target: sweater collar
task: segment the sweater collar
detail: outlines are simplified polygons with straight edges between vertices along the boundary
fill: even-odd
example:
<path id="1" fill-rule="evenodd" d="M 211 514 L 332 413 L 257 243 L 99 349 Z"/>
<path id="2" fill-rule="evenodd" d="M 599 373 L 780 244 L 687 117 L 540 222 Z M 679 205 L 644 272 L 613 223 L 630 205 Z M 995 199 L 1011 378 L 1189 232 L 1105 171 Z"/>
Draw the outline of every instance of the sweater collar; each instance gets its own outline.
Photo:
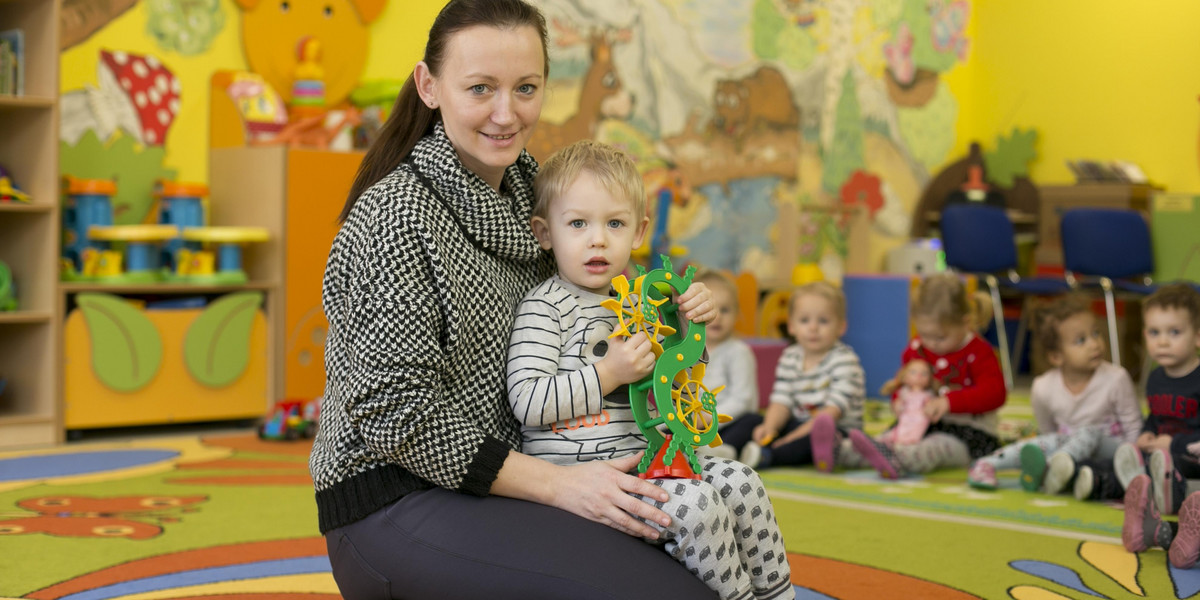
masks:
<path id="1" fill-rule="evenodd" d="M 463 166 L 445 132 L 442 123 L 437 123 L 433 132 L 418 142 L 411 154 L 411 160 L 440 192 L 447 205 L 470 235 L 484 247 L 502 257 L 525 261 L 536 259 L 543 252 L 533 236 L 530 226 L 534 196 L 531 183 L 538 170 L 537 162 L 525 151 L 506 169 L 501 187 L 506 193 L 501 194 Z"/>

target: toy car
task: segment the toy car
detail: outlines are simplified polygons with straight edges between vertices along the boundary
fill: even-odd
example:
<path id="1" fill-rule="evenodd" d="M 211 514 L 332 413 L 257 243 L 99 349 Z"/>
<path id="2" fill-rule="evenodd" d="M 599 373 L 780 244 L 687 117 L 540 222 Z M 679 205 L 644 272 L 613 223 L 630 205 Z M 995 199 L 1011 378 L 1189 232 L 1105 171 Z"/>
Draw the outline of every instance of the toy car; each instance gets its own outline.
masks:
<path id="1" fill-rule="evenodd" d="M 258 434 L 260 439 L 269 440 L 286 440 L 290 441 L 302 438 L 311 438 L 315 436 L 318 421 L 319 409 L 319 399 L 306 400 L 294 399 L 289 399 L 276 402 L 265 422 L 258 427 Z"/>

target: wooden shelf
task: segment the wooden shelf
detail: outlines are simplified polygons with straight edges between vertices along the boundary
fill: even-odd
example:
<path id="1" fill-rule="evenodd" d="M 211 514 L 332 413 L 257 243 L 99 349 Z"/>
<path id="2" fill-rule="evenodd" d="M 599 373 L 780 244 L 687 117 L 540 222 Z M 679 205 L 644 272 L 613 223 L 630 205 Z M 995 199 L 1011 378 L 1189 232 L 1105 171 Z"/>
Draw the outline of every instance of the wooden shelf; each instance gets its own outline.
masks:
<path id="1" fill-rule="evenodd" d="M 55 417 L 50 414 L 8 414 L 0 413 L 0 426 L 11 425 L 21 425 L 38 424 L 55 423 Z"/>
<path id="2" fill-rule="evenodd" d="M 0 110 L 7 110 L 31 108 L 48 109 L 54 108 L 56 103 L 56 99 L 38 96 L 22 95 L 24 96 L 0 95 Z"/>
<path id="3" fill-rule="evenodd" d="M 49 213 L 54 212 L 56 206 L 45 204 L 29 204 L 14 202 L 0 202 L 0 213 Z"/>
<path id="4" fill-rule="evenodd" d="M 43 323 L 50 322 L 53 317 L 52 313 L 48 311 L 19 311 L 0 312 L 0 324 L 4 324 Z"/>
<path id="5" fill-rule="evenodd" d="M 169 283 L 147 284 L 109 284 L 89 282 L 74 282 L 60 283 L 59 289 L 63 292 L 69 294 L 85 292 L 102 292 L 116 294 L 203 294 L 261 290 L 262 291 L 273 291 L 280 285 L 276 282 L 252 282 L 242 284 L 224 284 L 218 285 L 202 284 Z"/>

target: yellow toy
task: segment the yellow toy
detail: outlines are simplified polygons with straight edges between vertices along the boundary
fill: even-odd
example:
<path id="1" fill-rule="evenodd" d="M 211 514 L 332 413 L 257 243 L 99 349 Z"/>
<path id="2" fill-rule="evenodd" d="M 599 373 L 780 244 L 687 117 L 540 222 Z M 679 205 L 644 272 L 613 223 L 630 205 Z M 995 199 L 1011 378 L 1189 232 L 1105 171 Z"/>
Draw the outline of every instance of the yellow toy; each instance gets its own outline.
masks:
<path id="1" fill-rule="evenodd" d="M 177 269 L 173 277 L 179 280 L 195 283 L 234 284 L 244 283 L 249 280 L 242 266 L 242 244 L 267 241 L 270 235 L 264 227 L 190 227 L 182 229 L 182 240 L 201 243 L 206 248 L 201 250 L 191 250 L 181 249 L 177 255 Z"/>
<path id="2" fill-rule="evenodd" d="M 89 247 L 84 249 L 82 255 L 83 263 L 82 276 L 104 283 L 148 283 L 160 280 L 156 258 L 158 245 L 179 236 L 179 229 L 171 225 L 126 225 L 110 226 L 93 225 L 88 228 L 87 238 L 94 241 L 108 242 L 117 249 L 100 249 Z"/>

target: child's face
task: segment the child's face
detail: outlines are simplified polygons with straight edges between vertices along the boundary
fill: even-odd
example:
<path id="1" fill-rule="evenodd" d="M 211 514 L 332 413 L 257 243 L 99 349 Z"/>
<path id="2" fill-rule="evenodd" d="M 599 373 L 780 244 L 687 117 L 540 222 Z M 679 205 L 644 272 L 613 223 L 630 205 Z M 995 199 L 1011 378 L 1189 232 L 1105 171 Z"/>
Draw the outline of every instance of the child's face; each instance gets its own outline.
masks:
<path id="1" fill-rule="evenodd" d="M 966 338 L 968 330 L 966 319 L 959 323 L 947 323 L 934 316 L 922 315 L 913 317 L 913 323 L 917 336 L 924 347 L 934 354 L 943 355 L 959 349 Z"/>
<path id="2" fill-rule="evenodd" d="M 789 333 L 808 354 L 827 352 L 845 332 L 846 326 L 836 313 L 833 303 L 824 297 L 814 294 L 803 294 L 793 299 L 792 312 L 788 319 L 787 329 Z"/>
<path id="3" fill-rule="evenodd" d="M 1187 367 L 1197 361 L 1197 350 L 1200 346 L 1200 334 L 1192 324 L 1189 312 L 1179 308 L 1165 308 L 1156 306 L 1146 310 L 1144 316 L 1144 334 L 1147 351 L 1156 362 L 1168 370 Z"/>
<path id="4" fill-rule="evenodd" d="M 706 333 L 708 345 L 714 346 L 727 340 L 733 335 L 738 313 L 736 299 L 732 290 L 726 285 L 718 283 L 709 286 L 718 316 L 707 324 Z"/>
<path id="5" fill-rule="evenodd" d="M 1105 358 L 1106 346 L 1097 320 L 1092 313 L 1079 313 L 1069 317 L 1058 324 L 1057 329 L 1060 340 L 1059 350 L 1049 352 L 1047 356 L 1052 365 L 1061 369 L 1079 372 L 1094 372 Z"/>
<path id="6" fill-rule="evenodd" d="M 603 187 L 589 171 L 583 171 L 561 196 L 550 203 L 547 218 L 533 217 L 531 224 L 542 249 L 553 249 L 560 276 L 571 282 L 594 293 L 607 294 L 613 278 L 624 272 L 633 249 L 641 244 L 649 219 L 644 215 L 635 215 L 632 200 L 614 197 Z"/>
<path id="7" fill-rule="evenodd" d="M 903 380 L 903 384 L 909 388 L 918 389 L 927 389 L 931 387 L 932 375 L 929 365 L 924 363 L 915 364 L 911 364 L 905 370 Z"/>

